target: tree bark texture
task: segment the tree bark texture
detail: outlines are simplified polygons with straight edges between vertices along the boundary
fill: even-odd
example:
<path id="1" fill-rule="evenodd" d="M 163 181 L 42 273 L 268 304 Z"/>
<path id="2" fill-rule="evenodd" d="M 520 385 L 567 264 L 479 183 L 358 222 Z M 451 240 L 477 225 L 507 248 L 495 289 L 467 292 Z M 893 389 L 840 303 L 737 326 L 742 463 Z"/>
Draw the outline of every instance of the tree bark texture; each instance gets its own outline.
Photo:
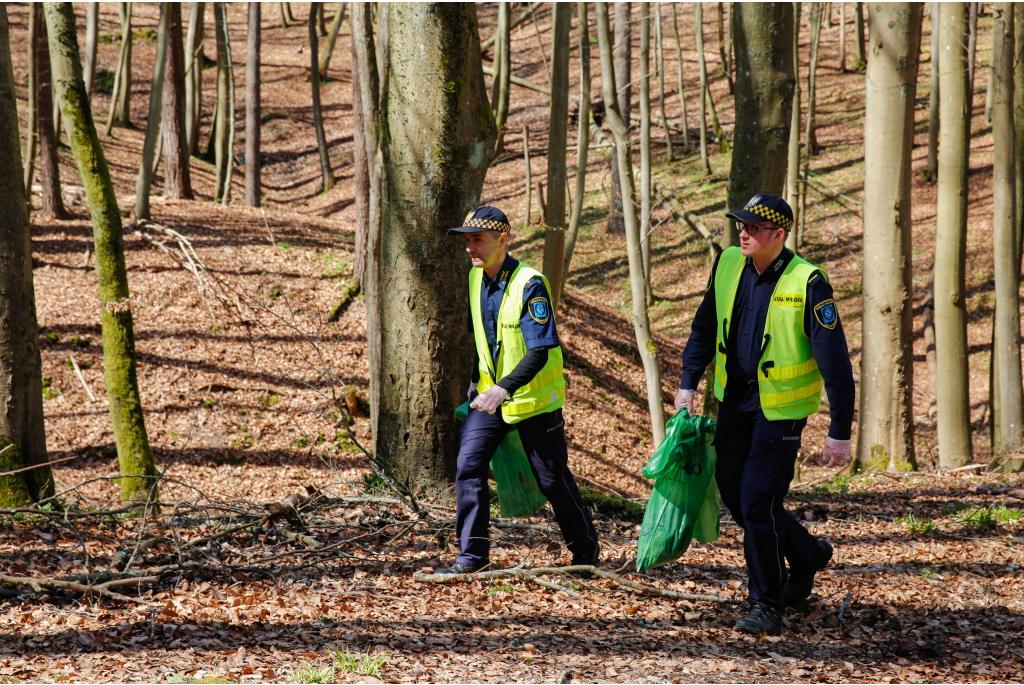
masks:
<path id="1" fill-rule="evenodd" d="M 1015 36 L 1014 107 L 1015 141 L 1016 149 L 1015 159 L 1016 165 L 1016 201 L 1017 263 L 1020 264 L 1024 250 L 1024 11 L 1015 10 L 1014 14 Z M 1015 38 L 1021 36 L 1020 40 Z"/>
<path id="2" fill-rule="evenodd" d="M 773 3 L 744 3 L 735 8 L 736 106 L 735 143 L 732 159 L 727 207 L 732 210 L 741 208 L 756 193 L 781 194 L 786 178 L 786 167 L 778 161 L 788 156 L 793 96 L 796 78 L 793 51 L 793 5 L 789 2 Z M 732 220 L 726 220 L 723 247 L 738 244 L 738 232 Z"/>
<path id="3" fill-rule="evenodd" d="M 854 2 L 854 8 L 856 43 L 856 50 L 853 62 L 853 69 L 858 71 L 866 68 L 867 60 L 865 42 L 865 31 L 863 15 L 863 2 Z"/>
<path id="4" fill-rule="evenodd" d="M 6 161 L 0 168 L 0 293 L 0 451 L 0 468 L 5 472 L 48 461 L 45 436 L 39 337 L 34 296 L 31 240 L 25 187 L 23 182 L 16 92 L 10 46 L 10 30 L 6 5 L 0 8 L 0 147 Z M 19 474 L 0 477 L 0 507 L 22 506 L 53 494 L 54 488 L 50 467 L 44 466 Z"/>
<path id="5" fill-rule="evenodd" d="M 328 34 L 319 62 L 319 75 L 321 82 L 328 81 L 328 68 L 333 55 L 338 36 L 340 32 L 340 28 L 345 16 L 346 3 L 342 2 L 338 6 L 333 18 Z"/>
<path id="6" fill-rule="evenodd" d="M 121 72 L 120 89 L 117 94 L 116 120 L 123 125 L 130 125 L 131 121 L 132 58 L 133 47 L 132 16 L 132 3 L 124 2 L 119 4 L 123 15 L 122 28 L 122 40 L 124 48 L 123 57 L 119 64 Z"/>
<path id="7" fill-rule="evenodd" d="M 193 155 L 198 149 L 202 102 L 202 73 L 205 33 L 204 26 L 206 2 L 191 2 L 190 7 L 190 18 L 185 47 L 185 76 L 186 80 L 185 93 L 185 123 L 188 154 Z"/>
<path id="8" fill-rule="evenodd" d="M 566 144 L 568 120 L 569 85 L 569 40 L 572 6 L 570 2 L 552 4 L 552 70 L 549 124 L 547 173 L 548 201 L 544 209 L 545 237 L 543 264 L 543 272 L 549 281 L 552 311 L 557 313 L 564 282 L 567 174 L 566 169 Z"/>
<path id="9" fill-rule="evenodd" d="M 708 83 L 706 63 L 704 52 L 703 31 L 703 20 L 702 3 L 698 2 L 694 4 L 695 16 L 695 25 L 696 47 L 698 58 L 700 83 L 699 90 L 699 121 L 700 149 L 703 172 L 706 176 L 711 175 L 711 169 L 708 157 L 707 132 L 707 97 Z M 731 232 L 727 230 L 727 235 Z"/>
<path id="10" fill-rule="evenodd" d="M 675 37 L 677 64 L 677 88 L 679 93 L 684 135 L 684 151 L 689 152 L 691 148 L 690 141 L 690 135 L 686 105 L 683 75 L 683 66 L 681 42 L 678 25 L 677 8 L 676 10 L 677 3 L 673 2 L 672 5 L 673 26 Z"/>
<path id="11" fill-rule="evenodd" d="M 725 40 L 725 11 L 723 2 L 717 2 L 717 24 L 720 65 L 720 74 L 726 78 L 728 86 L 728 93 L 733 94 L 734 84 L 730 68 L 728 53 L 728 47 Z"/>
<path id="12" fill-rule="evenodd" d="M 43 211 L 52 218 L 65 220 L 68 216 L 62 200 L 59 172 L 58 140 L 53 118 L 53 85 L 47 41 L 47 32 L 42 13 L 42 5 L 34 4 L 29 7 L 37 14 L 36 64 L 38 92 L 35 110 L 39 144 L 39 168 Z"/>
<path id="13" fill-rule="evenodd" d="M 42 22 L 39 15 L 30 8 L 28 15 L 27 48 L 27 120 L 26 143 L 23 176 L 23 184 L 27 210 L 31 215 L 31 188 L 35 172 L 35 161 L 38 145 L 38 97 L 39 93 L 37 59 L 38 38 Z M 3 16 L 6 22 L 6 10 Z"/>
<path id="14" fill-rule="evenodd" d="M 493 154 L 495 158 L 502 152 L 509 110 L 511 75 L 511 2 L 499 2 L 498 7 L 498 19 L 495 44 L 494 67 L 495 72 L 492 79 L 492 93 L 491 104 L 498 133 Z"/>
<path id="15" fill-rule="evenodd" d="M 794 82 L 791 112 L 790 136 L 788 143 L 786 183 L 786 199 L 793 212 L 793 228 L 786 237 L 786 247 L 795 252 L 798 252 L 798 230 L 800 226 L 800 205 L 799 201 L 801 184 L 799 169 L 800 165 L 800 101 L 801 93 L 799 75 L 799 36 L 801 3 L 793 2 L 793 13 L 792 45 Z"/>
<path id="16" fill-rule="evenodd" d="M 624 191 L 623 216 L 625 227 L 630 280 L 633 321 L 638 350 L 644 367 L 649 410 L 651 418 L 653 444 L 658 445 L 664 440 L 665 430 L 664 409 L 657 349 L 650 330 L 647 299 L 643 270 L 639 228 L 634 201 L 633 171 L 629 148 L 627 127 L 617 105 L 615 95 L 617 82 L 613 67 L 612 46 L 607 3 L 598 2 L 596 8 L 603 91 L 608 121 L 616 140 L 616 160 Z"/>
<path id="17" fill-rule="evenodd" d="M 998 411 L 998 433 L 995 444 L 997 456 L 1015 455 L 1024 445 L 1024 385 L 1021 372 L 1020 302 L 1019 297 L 1020 275 L 1016 219 L 1015 143 L 1013 118 L 1015 37 L 1014 28 L 1014 3 L 1000 2 L 993 5 L 993 54 L 992 63 L 994 83 L 992 117 L 994 150 L 993 171 L 993 244 L 995 259 L 995 287 L 996 305 L 993 342 L 994 373 L 999 379 L 999 395 L 995 404 Z"/>
<path id="18" fill-rule="evenodd" d="M 807 159 L 817 153 L 818 147 L 816 137 L 816 74 L 820 42 L 822 9 L 823 3 L 815 1 L 812 5 L 810 20 L 811 36 L 808 77 L 807 104 L 808 111 L 806 123 L 805 144 L 805 155 Z"/>
<path id="19" fill-rule="evenodd" d="M 320 3 L 311 3 L 309 16 L 307 24 L 310 47 L 309 51 L 310 59 L 310 81 L 312 93 L 312 105 L 321 171 L 321 185 L 317 192 L 326 192 L 334 187 L 334 178 L 324 129 L 320 96 L 320 88 L 318 68 L 318 59 L 317 10 Z"/>
<path id="20" fill-rule="evenodd" d="M 246 74 L 246 138 L 245 161 L 245 204 L 249 207 L 259 207 L 261 203 L 261 91 L 260 83 L 261 51 L 261 6 L 259 2 L 249 2 L 248 7 L 248 24 Z M 335 16 L 339 16 L 343 13 L 340 8 Z"/>
<path id="21" fill-rule="evenodd" d="M 912 411 L 913 361 L 912 351 L 911 172 L 915 101 L 920 42 L 921 7 L 919 3 L 870 4 L 868 20 L 871 57 L 866 70 L 865 171 L 863 301 L 863 335 L 857 457 L 859 467 L 870 470 L 893 468 L 908 470 L 916 468 L 913 439 L 914 424 Z"/>
<path id="22" fill-rule="evenodd" d="M 126 271 L 121 217 L 106 160 L 97 135 L 82 75 L 72 3 L 45 3 L 46 24 L 50 35 L 50 53 L 56 89 L 91 214 L 100 296 L 105 378 L 113 430 L 120 465 L 122 500 L 156 499 L 156 470 L 149 445 L 139 393 L 131 303 Z"/>
<path id="23" fill-rule="evenodd" d="M 88 3 L 86 10 L 86 41 L 85 68 L 84 78 L 88 95 L 92 95 L 96 70 L 99 26 L 99 3 Z"/>
<path id="24" fill-rule="evenodd" d="M 645 286 L 645 295 L 649 305 L 652 299 L 650 267 L 651 267 L 650 228 L 651 206 L 651 150 L 650 127 L 651 122 L 650 97 L 650 3 L 644 2 L 640 4 L 640 31 L 641 35 L 640 56 L 640 155 L 641 159 L 640 180 L 640 218 L 639 223 L 642 261 Z"/>
<path id="25" fill-rule="evenodd" d="M 530 226 L 532 218 L 531 214 L 533 189 L 532 182 L 532 172 L 531 153 L 529 137 L 529 128 L 527 124 L 523 125 L 523 149 L 525 168 L 525 197 L 524 226 Z"/>
<path id="26" fill-rule="evenodd" d="M 352 89 L 353 135 L 353 174 L 355 217 L 355 251 L 353 263 L 354 278 L 360 283 L 361 290 L 365 293 L 367 287 L 365 279 L 367 260 L 367 241 L 369 226 L 370 185 L 366 136 L 361 97 L 362 86 L 360 82 L 359 57 L 355 38 L 350 43 L 351 60 L 350 81 Z M 354 3 L 351 12 L 353 27 L 355 27 L 354 14 L 362 8 L 362 3 Z"/>
<path id="27" fill-rule="evenodd" d="M 382 202 L 381 287 L 382 385 L 379 430 L 375 435 L 377 455 L 395 463 L 412 488 L 439 491 L 453 482 L 458 443 L 453 411 L 463 400 L 470 375 L 472 340 L 465 323 L 468 265 L 464 252 L 464 241 L 446 236 L 445 228 L 461 225 L 467 212 L 477 207 L 496 134 L 483 77 L 476 7 L 471 3 L 394 4 L 390 19 L 391 47 L 381 114 L 382 128 L 388 132 L 382 143 L 384 178 Z"/>
<path id="28" fill-rule="evenodd" d="M 585 186 L 590 134 L 591 99 L 590 42 L 587 2 L 578 2 L 577 6 L 580 31 L 579 46 L 580 72 L 580 106 L 578 120 L 578 128 L 575 191 L 566 238 L 563 272 L 563 282 L 567 282 L 572 256 L 577 238 L 585 195 Z"/>
<path id="29" fill-rule="evenodd" d="M 136 186 L 136 201 L 134 213 L 136 221 L 150 219 L 150 193 L 154 168 L 154 154 L 161 127 L 162 101 L 166 68 L 169 34 L 170 12 L 169 3 L 160 3 L 160 18 L 152 84 L 150 94 L 149 113 L 140 166 Z"/>
<path id="30" fill-rule="evenodd" d="M 621 116 L 628 122 L 632 106 L 631 65 L 632 61 L 631 46 L 632 37 L 631 2 L 615 2 L 615 15 L 613 55 L 616 83 L 624 85 L 616 91 L 616 98 Z M 624 233 L 622 182 L 619 176 L 619 170 L 616 163 L 612 163 L 610 205 L 606 228 L 608 233 L 619 234 Z M 610 105 L 606 101 L 605 108 Z"/>
<path id="31" fill-rule="evenodd" d="M 215 165 L 215 200 L 225 205 L 229 204 L 233 163 L 234 109 L 234 89 L 226 7 L 225 2 L 214 2 L 214 11 L 217 57 L 217 102 L 214 129 L 215 143 L 214 147 Z"/>
<path id="32" fill-rule="evenodd" d="M 846 3 L 840 1 L 839 6 L 839 24 L 840 30 L 839 47 L 840 73 L 846 73 L 846 28 L 845 7 Z"/>
<path id="33" fill-rule="evenodd" d="M 938 166 L 938 145 L 940 126 L 940 107 L 939 103 L 941 88 L 939 72 L 940 68 L 940 53 L 939 2 L 930 2 L 931 33 L 930 70 L 928 148 L 927 164 L 925 174 L 929 181 L 935 180 Z"/>
<path id="34" fill-rule="evenodd" d="M 185 104 L 186 86 L 181 3 L 170 3 L 169 28 L 169 39 L 163 97 L 163 109 L 161 117 L 165 155 L 164 192 L 166 197 L 185 199 L 192 199 L 193 195 L 191 186 L 190 159 L 187 143 L 185 120 Z"/>
<path id="35" fill-rule="evenodd" d="M 672 162 L 675 158 L 673 143 L 665 109 L 665 75 L 662 16 L 661 11 L 661 3 L 654 3 L 655 16 L 656 64 L 659 92 L 659 112 L 660 124 L 664 132 L 667 150 L 666 155 L 667 161 Z"/>
<path id="36" fill-rule="evenodd" d="M 387 75 L 390 28 L 390 3 L 374 3 L 377 22 L 377 32 L 375 44 L 377 65 L 380 85 L 382 90 L 386 82 Z M 383 98 L 383 91 L 379 94 Z"/>
<path id="37" fill-rule="evenodd" d="M 977 27 L 979 3 L 975 2 L 968 2 L 968 41 L 967 45 L 968 55 L 968 72 L 971 100 L 971 108 L 973 111 L 973 96 L 976 56 L 977 34 Z"/>

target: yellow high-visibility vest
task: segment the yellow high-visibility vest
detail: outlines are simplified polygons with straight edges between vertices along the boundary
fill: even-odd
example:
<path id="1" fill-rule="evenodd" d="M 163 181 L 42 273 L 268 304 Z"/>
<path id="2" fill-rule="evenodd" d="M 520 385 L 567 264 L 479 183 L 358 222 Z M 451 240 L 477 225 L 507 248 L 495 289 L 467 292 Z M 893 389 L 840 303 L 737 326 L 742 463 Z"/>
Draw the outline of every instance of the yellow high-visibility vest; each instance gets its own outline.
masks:
<path id="1" fill-rule="evenodd" d="M 827 275 L 819 268 L 795 255 L 777 282 L 768 309 L 757 376 L 761 407 L 768 420 L 792 420 L 806 417 L 818 411 L 823 380 L 812 352 L 810 339 L 804 329 L 807 284 L 814 274 L 820 274 L 827 279 Z M 714 279 L 715 299 L 717 320 L 714 392 L 719 401 L 723 401 L 728 380 L 726 370 L 728 319 L 732 314 L 737 288 L 746 260 L 739 247 L 731 247 L 722 252 Z"/>
<path id="2" fill-rule="evenodd" d="M 479 378 L 477 389 L 482 394 L 514 369 L 528 350 L 520 327 L 525 287 L 532 278 L 540 277 L 550 293 L 547 279 L 539 272 L 520 263 L 509 278 L 498 314 L 496 331 L 499 347 L 496 363 L 492 357 L 491 350 L 486 337 L 481 308 L 483 269 L 474 267 L 469 274 L 469 296 L 474 335 L 479 363 Z M 502 417 L 506 423 L 513 424 L 530 417 L 559 409 L 565 402 L 565 383 L 563 375 L 563 359 L 560 347 L 549 348 L 547 363 L 530 382 L 517 390 L 501 407 Z"/>

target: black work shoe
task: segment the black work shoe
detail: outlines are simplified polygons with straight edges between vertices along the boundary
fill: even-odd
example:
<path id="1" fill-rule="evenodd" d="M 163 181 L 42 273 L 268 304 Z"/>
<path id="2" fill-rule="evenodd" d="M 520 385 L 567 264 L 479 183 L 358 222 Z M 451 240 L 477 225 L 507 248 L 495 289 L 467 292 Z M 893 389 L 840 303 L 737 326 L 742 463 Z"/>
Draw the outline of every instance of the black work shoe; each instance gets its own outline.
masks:
<path id="1" fill-rule="evenodd" d="M 571 563 L 572 566 L 586 565 L 597 566 L 600 554 L 600 543 L 595 543 L 593 550 L 587 554 L 574 554 Z M 589 579 L 594 575 L 588 571 L 581 571 L 571 574 L 582 579 Z"/>
<path id="2" fill-rule="evenodd" d="M 735 631 L 756 635 L 762 632 L 773 635 L 781 633 L 783 629 L 782 616 L 781 611 L 766 603 L 751 601 L 752 607 L 749 614 L 735 623 Z"/>
<path id="3" fill-rule="evenodd" d="M 452 566 L 438 570 L 435 574 L 442 575 L 458 575 L 474 573 L 487 569 L 490 565 L 488 561 L 478 565 L 469 564 L 462 562 L 455 562 Z"/>
<path id="4" fill-rule="evenodd" d="M 782 593 L 782 599 L 784 607 L 793 607 L 798 606 L 807 600 L 811 595 L 813 588 L 813 584 L 815 573 L 826 567 L 833 554 L 833 548 L 828 542 L 820 538 L 815 538 L 811 565 L 804 568 L 796 567 L 792 568 Z"/>

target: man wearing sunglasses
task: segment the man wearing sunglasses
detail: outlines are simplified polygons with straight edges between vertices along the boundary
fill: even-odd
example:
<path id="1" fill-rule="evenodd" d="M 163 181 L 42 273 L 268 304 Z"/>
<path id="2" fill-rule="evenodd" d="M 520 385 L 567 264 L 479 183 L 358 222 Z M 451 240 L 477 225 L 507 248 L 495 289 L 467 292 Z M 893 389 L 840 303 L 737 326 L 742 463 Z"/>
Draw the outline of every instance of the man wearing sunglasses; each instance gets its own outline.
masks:
<path id="1" fill-rule="evenodd" d="M 703 300 L 692 321 L 692 332 L 683 353 L 683 374 L 674 406 L 693 414 L 697 383 L 712 360 L 714 392 L 720 403 L 715 441 L 717 456 L 716 480 L 723 500 L 743 532 L 750 601 L 750 613 L 736 623 L 736 630 L 753 634 L 781 632 L 783 607 L 802 605 L 812 594 L 814 574 L 826 566 L 833 555 L 829 542 L 813 536 L 783 507 L 808 416 L 818 412 L 822 387 L 827 391 L 831 421 L 821 458 L 831 468 L 849 463 L 851 456 L 851 427 L 854 410 L 854 384 L 847 344 L 827 274 L 783 246 L 793 223 L 792 208 L 778 195 L 761 194 L 753 196 L 743 209 L 725 214 L 740 224 L 740 246 L 726 249 L 716 259 Z"/>

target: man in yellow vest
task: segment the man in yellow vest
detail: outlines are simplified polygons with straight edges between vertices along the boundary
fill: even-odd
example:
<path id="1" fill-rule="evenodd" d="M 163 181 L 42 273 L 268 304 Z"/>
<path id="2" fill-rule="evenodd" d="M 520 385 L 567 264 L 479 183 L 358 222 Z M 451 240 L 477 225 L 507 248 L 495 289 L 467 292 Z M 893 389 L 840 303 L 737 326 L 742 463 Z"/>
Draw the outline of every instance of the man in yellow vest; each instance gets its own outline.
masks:
<path id="1" fill-rule="evenodd" d="M 506 254 L 511 227 L 504 213 L 488 205 L 469 213 L 462 226 L 448 230 L 449 235 L 464 234 L 473 267 L 469 273 L 470 327 L 475 339 L 476 364 L 468 394 L 472 406 L 461 430 L 456 475 L 456 527 L 461 550 L 454 564 L 438 573 L 459 574 L 478 571 L 489 566 L 489 490 L 487 480 L 490 460 L 510 429 L 517 429 L 539 487 L 551 505 L 572 556 L 573 565 L 596 565 L 599 553 L 598 536 L 585 509 L 569 466 L 562 411 L 565 398 L 562 358 L 547 281 L 543 275 Z"/>
<path id="2" fill-rule="evenodd" d="M 694 412 L 695 389 L 702 374 L 712 360 L 714 393 L 720 403 L 715 441 L 718 459 L 715 477 L 723 500 L 743 532 L 751 610 L 735 624 L 737 630 L 751 634 L 781 632 L 783 607 L 802 605 L 812 593 L 814 575 L 830 561 L 833 549 L 827 541 L 813 536 L 783 507 L 808 416 L 818 412 L 822 387 L 828 392 L 831 422 L 821 458 L 831 467 L 847 464 L 851 456 L 851 427 L 854 410 L 854 380 L 846 341 L 827 274 L 784 247 L 786 236 L 793 227 L 792 209 L 780 196 L 759 193 L 743 209 L 725 214 L 740 223 L 740 246 L 726 249 L 717 258 L 683 355 L 683 374 L 674 406 Z"/>

